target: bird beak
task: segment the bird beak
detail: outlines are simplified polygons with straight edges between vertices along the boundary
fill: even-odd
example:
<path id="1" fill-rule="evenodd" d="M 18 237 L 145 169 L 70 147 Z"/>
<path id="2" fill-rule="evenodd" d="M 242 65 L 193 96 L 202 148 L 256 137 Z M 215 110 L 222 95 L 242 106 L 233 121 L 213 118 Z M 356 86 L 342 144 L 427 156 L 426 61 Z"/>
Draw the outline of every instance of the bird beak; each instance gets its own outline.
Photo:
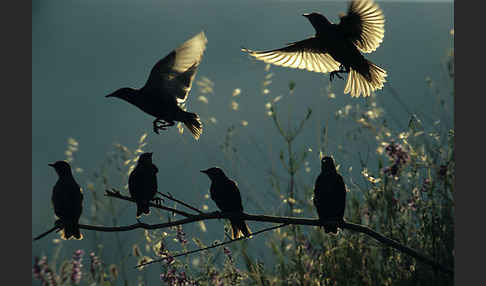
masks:
<path id="1" fill-rule="evenodd" d="M 200 172 L 207 174 L 208 174 L 208 170 L 200 170 Z"/>
<path id="2" fill-rule="evenodd" d="M 54 167 L 54 163 L 49 163 L 48 166 Z"/>
<path id="3" fill-rule="evenodd" d="M 105 98 L 112 97 L 113 97 L 113 94 L 109 94 L 105 96 Z"/>
<path id="4" fill-rule="evenodd" d="M 305 18 L 309 17 L 310 14 L 308 13 L 304 13 L 306 14 L 302 14 L 302 16 L 307 17 Z"/>

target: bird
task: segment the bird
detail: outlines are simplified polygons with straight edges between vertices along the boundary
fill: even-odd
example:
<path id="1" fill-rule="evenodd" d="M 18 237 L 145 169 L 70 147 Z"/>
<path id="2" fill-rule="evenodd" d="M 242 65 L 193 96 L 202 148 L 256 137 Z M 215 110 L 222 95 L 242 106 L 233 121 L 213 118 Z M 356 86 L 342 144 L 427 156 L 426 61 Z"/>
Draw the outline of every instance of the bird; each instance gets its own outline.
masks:
<path id="1" fill-rule="evenodd" d="M 59 177 L 53 188 L 51 199 L 54 209 L 55 215 L 60 219 L 55 223 L 61 227 L 61 239 L 66 240 L 75 239 L 79 240 L 83 239 L 83 235 L 80 233 L 79 226 L 79 219 L 82 213 L 83 205 L 83 196 L 81 187 L 77 183 L 72 174 L 71 167 L 66 161 L 57 161 L 54 163 L 49 163 L 48 165 L 54 168 Z"/>
<path id="2" fill-rule="evenodd" d="M 321 172 L 318 176 L 315 182 L 314 195 L 313 202 L 316 208 L 320 221 L 323 223 L 329 220 L 334 220 L 338 222 L 343 222 L 343 218 L 345 209 L 346 193 L 346 187 L 343 178 L 337 171 L 332 157 L 325 156 L 321 160 Z M 325 223 L 323 226 L 326 233 L 337 233 L 337 223 L 329 224 Z"/>
<path id="3" fill-rule="evenodd" d="M 146 113 L 155 117 L 153 124 L 153 131 L 159 135 L 159 130 L 167 130 L 167 127 L 175 125 L 175 121 L 182 122 L 192 134 L 197 141 L 202 134 L 203 126 L 199 117 L 196 113 L 186 112 L 186 108 L 185 104 L 191 88 L 204 52 L 206 47 L 207 39 L 203 30 L 201 32 L 189 39 L 160 60 L 153 66 L 147 81 L 143 87 L 139 89 L 135 89 L 127 87 L 121 88 L 105 96 L 119 98 L 133 104 Z"/>
<path id="4" fill-rule="evenodd" d="M 375 51 L 383 40 L 385 19 L 382 11 L 377 4 L 370 0 L 354 0 L 350 2 L 347 14 L 340 13 L 340 22 L 336 24 L 332 23 L 323 15 L 315 12 L 303 14 L 311 23 L 316 32 L 314 36 L 303 40 L 291 43 L 285 47 L 278 49 L 263 51 L 255 51 L 244 48 L 242 50 L 258 60 L 279 66 L 302 69 L 315 72 L 324 73 L 330 72 L 330 81 L 336 76 L 343 79 L 339 73 L 349 73 L 343 94 L 349 94 L 353 97 L 359 97 L 362 93 L 363 97 L 370 96 L 372 91 L 381 89 L 386 81 L 387 72 L 364 57 L 361 53 L 369 53 Z"/>
<path id="5" fill-rule="evenodd" d="M 217 167 L 213 167 L 205 170 L 201 170 L 201 172 L 206 174 L 211 181 L 210 192 L 210 196 L 220 210 L 224 212 L 243 212 L 242 202 L 240 193 L 236 182 L 227 177 L 223 171 L 223 170 Z M 232 228 L 232 239 L 237 239 L 243 236 L 247 237 L 251 237 L 251 230 L 243 219 L 239 219 L 231 218 L 230 221 Z"/>
<path id="6" fill-rule="evenodd" d="M 150 214 L 149 202 L 153 200 L 157 192 L 158 187 L 156 174 L 158 173 L 158 169 L 152 162 L 152 152 L 147 152 L 140 155 L 136 166 L 129 175 L 128 184 L 129 191 L 131 198 L 135 200 L 137 206 L 136 217 L 138 220 L 143 214 L 148 215 Z"/>

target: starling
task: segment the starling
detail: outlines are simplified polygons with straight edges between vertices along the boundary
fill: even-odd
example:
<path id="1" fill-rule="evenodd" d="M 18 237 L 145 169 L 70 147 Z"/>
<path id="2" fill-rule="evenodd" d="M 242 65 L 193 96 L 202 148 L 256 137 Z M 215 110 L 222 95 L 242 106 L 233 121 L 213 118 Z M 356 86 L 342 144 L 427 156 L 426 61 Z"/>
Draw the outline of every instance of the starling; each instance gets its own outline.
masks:
<path id="1" fill-rule="evenodd" d="M 361 53 L 369 53 L 377 49 L 384 37 L 384 16 L 382 10 L 371 0 L 353 0 L 350 4 L 346 15 L 341 12 L 339 24 L 333 24 L 325 17 L 317 12 L 302 15 L 310 21 L 316 32 L 315 36 L 304 40 L 292 43 L 283 48 L 266 51 L 253 51 L 243 48 L 242 50 L 259 60 L 279 66 L 302 69 L 317 72 L 326 73 L 330 72 L 330 81 L 336 76 L 342 79 L 340 73 L 349 73 L 344 91 L 345 95 L 349 92 L 352 97 L 359 97 L 362 93 L 365 98 L 370 95 L 372 91 L 382 88 L 387 75 L 386 71 L 364 58 Z"/>
<path id="2" fill-rule="evenodd" d="M 205 170 L 201 170 L 201 172 L 207 174 L 211 181 L 210 192 L 211 199 L 215 202 L 219 209 L 224 212 L 243 212 L 243 208 L 240 193 L 236 182 L 228 178 L 220 168 L 214 167 Z M 251 235 L 251 231 L 243 219 L 229 219 L 232 227 L 232 239 L 236 239 L 242 236 L 248 237 Z"/>
<path id="3" fill-rule="evenodd" d="M 175 125 L 175 121 L 182 122 L 190 131 L 197 141 L 202 133 L 202 124 L 198 115 L 194 113 L 186 112 L 185 103 L 188 96 L 199 65 L 201 61 L 206 46 L 207 40 L 203 31 L 185 42 L 162 59 L 158 61 L 152 69 L 148 79 L 144 86 L 140 89 L 134 89 L 126 87 L 117 90 L 105 97 L 116 97 L 124 100 L 136 106 L 143 111 L 155 117 L 153 124 L 153 129 L 155 133 L 159 134 L 159 130 L 167 130 L 167 127 Z"/>
<path id="4" fill-rule="evenodd" d="M 80 240 L 84 237 L 80 232 L 78 222 L 81 215 L 83 206 L 82 203 L 83 197 L 82 190 L 73 177 L 70 165 L 64 161 L 58 161 L 48 165 L 54 168 L 59 177 L 58 180 L 54 186 L 51 200 L 53 204 L 55 214 L 59 219 L 60 225 L 62 229 L 61 232 L 61 239 L 68 240 L 74 238 Z"/>
<path id="5" fill-rule="evenodd" d="M 321 172 L 317 178 L 315 184 L 313 201 L 318 213 L 319 219 L 323 222 L 327 220 L 334 220 L 342 223 L 345 209 L 346 189 L 342 176 L 336 171 L 333 159 L 330 157 L 324 157 L 321 161 Z M 327 224 L 323 226 L 326 233 L 330 232 L 336 234 L 337 232 L 337 224 Z"/>
<path id="6" fill-rule="evenodd" d="M 136 202 L 137 206 L 137 210 L 136 217 L 137 219 L 143 214 L 147 215 L 150 214 L 149 204 L 151 200 L 153 200 L 157 192 L 157 179 L 156 175 L 159 169 L 152 163 L 152 153 L 147 152 L 140 155 L 139 159 L 136 166 L 129 176 L 128 182 L 129 192 L 131 196 Z"/>

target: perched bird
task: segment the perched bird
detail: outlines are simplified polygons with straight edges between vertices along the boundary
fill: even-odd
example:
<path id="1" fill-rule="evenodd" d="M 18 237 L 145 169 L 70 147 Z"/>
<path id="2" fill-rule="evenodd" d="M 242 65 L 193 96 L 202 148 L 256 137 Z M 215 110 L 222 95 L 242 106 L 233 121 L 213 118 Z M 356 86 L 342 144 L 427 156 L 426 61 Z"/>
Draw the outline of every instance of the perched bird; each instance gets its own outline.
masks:
<path id="1" fill-rule="evenodd" d="M 224 212 L 243 212 L 243 208 L 240 193 L 236 182 L 228 178 L 220 168 L 216 167 L 213 167 L 206 170 L 201 170 L 201 172 L 206 174 L 211 179 L 210 194 L 211 198 L 216 204 L 219 209 Z M 242 236 L 248 237 L 251 235 L 251 231 L 243 219 L 229 219 L 232 227 L 232 239 L 236 239 Z"/>
<path id="2" fill-rule="evenodd" d="M 59 218 L 60 226 L 62 227 L 61 234 L 61 238 L 65 240 L 74 239 L 82 240 L 83 236 L 80 232 L 78 222 L 82 213 L 83 203 L 82 205 L 83 197 L 82 190 L 73 177 L 70 165 L 64 161 L 59 161 L 48 165 L 54 168 L 59 177 L 58 180 L 54 186 L 51 199 L 54 209 L 55 215 Z"/>
<path id="3" fill-rule="evenodd" d="M 159 134 L 159 130 L 167 130 L 167 127 L 175 125 L 175 121 L 184 123 L 197 141 L 202 133 L 202 124 L 197 113 L 185 112 L 185 103 L 190 91 L 199 65 L 201 61 L 206 46 L 207 40 L 203 31 L 185 42 L 165 57 L 157 62 L 151 71 L 148 80 L 141 89 L 123 88 L 117 90 L 105 97 L 116 97 L 124 100 L 136 106 L 143 111 L 155 117 L 153 124 L 153 129 L 155 133 Z"/>
<path id="4" fill-rule="evenodd" d="M 157 179 L 156 175 L 159 169 L 152 163 L 152 153 L 148 152 L 140 155 L 139 159 L 136 166 L 129 176 L 128 183 L 130 196 L 136 201 L 137 207 L 136 217 L 137 219 L 143 214 L 147 215 L 150 214 L 149 204 L 151 200 L 153 200 L 157 192 Z"/>
<path id="5" fill-rule="evenodd" d="M 317 178 L 315 184 L 313 201 L 318 213 L 319 219 L 323 222 L 327 220 L 335 220 L 342 223 L 345 209 L 346 189 L 342 176 L 337 171 L 332 158 L 330 157 L 324 157 L 321 161 L 321 172 Z M 326 233 L 330 232 L 336 234 L 337 232 L 337 224 L 327 224 L 323 226 Z"/>
<path id="6" fill-rule="evenodd" d="M 242 50 L 259 60 L 275 65 L 323 73 L 330 73 L 330 81 L 335 76 L 341 78 L 340 73 L 349 73 L 344 91 L 345 95 L 349 92 L 352 97 L 359 97 L 362 93 L 365 98 L 370 95 L 372 91 L 382 88 L 387 75 L 386 71 L 364 58 L 361 53 L 369 53 L 377 49 L 384 37 L 384 16 L 382 10 L 371 0 L 353 0 L 350 4 L 347 14 L 341 14 L 339 24 L 333 24 L 325 17 L 318 13 L 312 13 L 302 15 L 310 21 L 316 32 L 315 36 L 304 40 L 292 43 L 283 48 L 266 51 L 254 51 L 242 48 Z"/>

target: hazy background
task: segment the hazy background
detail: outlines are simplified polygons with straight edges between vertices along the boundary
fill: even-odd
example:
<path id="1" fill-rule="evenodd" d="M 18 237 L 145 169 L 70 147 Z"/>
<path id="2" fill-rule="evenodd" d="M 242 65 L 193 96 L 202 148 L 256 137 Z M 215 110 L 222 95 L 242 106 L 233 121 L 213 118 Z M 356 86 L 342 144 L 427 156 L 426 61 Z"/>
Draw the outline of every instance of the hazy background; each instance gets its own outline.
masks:
<path id="1" fill-rule="evenodd" d="M 179 198 L 199 206 L 206 203 L 210 210 L 216 210 L 214 203 L 203 197 L 208 193 L 209 179 L 198 171 L 218 164 L 227 174 L 239 182 L 245 210 L 251 213 L 269 213 L 282 206 L 273 196 L 267 172 L 272 169 L 284 176 L 284 171 L 277 158 L 284 145 L 266 112 L 265 103 L 280 95 L 284 97 L 276 104 L 285 119 L 288 114 L 295 119 L 303 118 L 308 107 L 313 109 L 312 119 L 296 143 L 296 150 L 313 149 L 309 162 L 310 172 L 298 173 L 300 184 L 312 184 L 319 171 L 319 137 L 322 126 L 329 121 L 329 144 L 326 152 L 334 154 L 340 145 L 352 151 L 346 156 L 335 156 L 344 169 L 355 166 L 346 181 L 359 174 L 358 152 L 372 152 L 377 146 L 362 146 L 348 140 L 344 133 L 345 126 L 335 125 L 333 119 L 337 107 L 366 103 L 364 98 L 355 99 L 343 94 L 344 80 L 333 81 L 334 100 L 326 97 L 325 91 L 329 83 L 329 76 L 320 74 L 272 66 L 270 70 L 274 75 L 267 96 L 261 93 L 265 64 L 251 59 L 239 50 L 242 46 L 258 50 L 277 48 L 312 35 L 315 30 L 301 14 L 314 11 L 324 14 L 333 22 L 338 22 L 338 13 L 347 11 L 347 2 L 313 1 L 197 1 L 190 0 L 168 1 L 60 1 L 33 1 L 32 23 L 32 235 L 36 235 L 50 228 L 54 221 L 50 198 L 57 175 L 46 163 L 64 159 L 68 136 L 74 138 L 80 143 L 75 165 L 84 169 L 84 173 L 76 176 L 84 189 L 87 178 L 103 161 L 115 142 L 134 148 L 143 132 L 148 132 L 146 151 L 154 151 L 154 161 L 160 171 L 158 175 L 160 191 L 169 191 Z M 447 83 L 442 64 L 454 42 L 450 34 L 454 20 L 452 1 L 439 3 L 385 1 L 379 3 L 385 14 L 385 38 L 380 48 L 365 57 L 388 71 L 386 88 L 377 92 L 378 102 L 386 107 L 385 116 L 391 123 L 405 128 L 410 117 L 399 101 L 404 102 L 410 112 L 433 117 L 437 116 L 437 99 L 427 87 L 425 79 L 429 77 L 440 87 Z M 208 105 L 196 99 L 203 93 L 195 83 L 188 101 L 188 109 L 199 114 L 204 122 L 203 134 L 197 143 L 186 130 L 182 136 L 175 127 L 158 135 L 152 132 L 152 118 L 125 102 L 103 97 L 118 88 L 127 86 L 138 88 L 143 85 L 154 63 L 180 44 L 202 30 L 206 31 L 208 46 L 195 81 L 206 77 L 214 82 L 214 93 L 206 94 Z M 232 160 L 226 159 L 219 146 L 224 142 L 226 131 L 233 124 L 236 128 L 232 143 L 237 150 Z M 213 239 L 222 239 L 222 221 L 207 222 L 208 232 L 200 235 L 208 244 Z M 32 245 L 32 256 L 50 254 L 54 233 Z M 83 242 L 64 241 L 66 254 L 75 249 L 95 250 L 89 239 L 93 232 L 83 231 L 86 238 Z M 127 209 L 120 219 L 122 225 L 134 223 L 135 206 L 122 201 L 114 201 Z M 130 252 L 131 243 L 141 238 L 142 231 L 120 233 Z M 250 242 L 255 256 L 266 256 L 261 237 Z M 106 242 L 105 253 L 117 257 L 110 248 L 113 233 L 102 234 Z M 288 81 L 297 83 L 294 95 L 288 96 Z M 89 212 L 90 194 L 85 192 L 85 213 Z M 184 227 L 187 233 L 200 230 L 196 225 L 189 225 Z M 136 261 L 129 259 L 127 272 L 132 272 Z M 235 88 L 241 88 L 240 96 L 231 97 Z M 239 102 L 238 110 L 231 109 L 232 100 Z M 144 222 L 159 222 L 155 217 L 147 217 Z M 453 112 L 452 100 L 448 98 L 447 107 Z M 390 93 L 390 85 L 398 94 L 398 99 Z M 217 123 L 209 123 L 208 117 L 216 117 Z M 251 224 L 253 229 L 261 229 L 263 225 Z M 150 271 L 158 278 L 155 265 Z M 240 124 L 242 120 L 249 122 L 246 128 Z"/>

